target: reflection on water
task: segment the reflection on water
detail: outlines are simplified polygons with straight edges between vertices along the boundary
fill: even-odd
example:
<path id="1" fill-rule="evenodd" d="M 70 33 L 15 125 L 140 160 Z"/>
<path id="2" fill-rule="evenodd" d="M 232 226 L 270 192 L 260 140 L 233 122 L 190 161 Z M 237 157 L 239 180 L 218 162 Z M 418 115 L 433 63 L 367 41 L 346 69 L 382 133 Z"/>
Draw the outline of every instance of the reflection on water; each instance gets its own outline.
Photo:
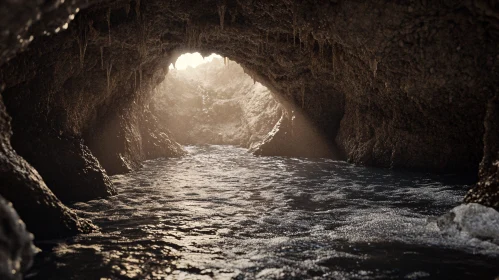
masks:
<path id="1" fill-rule="evenodd" d="M 273 157 L 256 157 L 239 148 L 227 146 L 186 147 L 190 154 L 182 158 L 148 161 L 142 169 L 134 173 L 112 177 L 121 194 L 106 200 L 97 200 L 74 205 L 81 216 L 90 218 L 101 228 L 101 232 L 39 245 L 44 249 L 28 279 L 385 279 L 389 278 L 424 279 L 492 279 L 499 274 L 499 248 L 489 243 L 450 239 L 442 235 L 432 220 L 459 203 L 468 187 L 452 176 L 437 176 L 358 167 L 336 161 Z"/>

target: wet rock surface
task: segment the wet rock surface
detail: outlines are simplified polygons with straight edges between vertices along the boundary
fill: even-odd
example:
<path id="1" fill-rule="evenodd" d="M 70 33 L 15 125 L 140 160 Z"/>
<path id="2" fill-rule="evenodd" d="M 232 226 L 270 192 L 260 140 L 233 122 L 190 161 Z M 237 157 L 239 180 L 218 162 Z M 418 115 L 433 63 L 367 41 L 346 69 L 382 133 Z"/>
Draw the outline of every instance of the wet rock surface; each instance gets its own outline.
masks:
<path id="1" fill-rule="evenodd" d="M 174 157 L 182 155 L 185 153 L 180 145 L 171 138 L 170 133 L 158 124 L 157 117 L 153 115 L 147 107 L 130 110 L 126 110 L 121 114 L 114 114 L 109 118 L 105 118 L 101 124 L 94 130 L 87 135 L 90 139 L 89 146 L 109 175 L 129 172 L 141 166 L 141 161 L 161 157 Z"/>
<path id="2" fill-rule="evenodd" d="M 342 159 L 342 154 L 318 132 L 306 117 L 300 114 L 296 114 L 291 110 L 281 112 L 281 117 L 272 130 L 261 142 L 251 147 L 251 151 L 256 155 L 263 156 L 284 156 L 326 158 Z"/>
<path id="3" fill-rule="evenodd" d="M 480 165 L 480 172 L 479 170 L 480 181 L 467 194 L 464 200 L 466 202 L 470 202 L 479 203 L 499 210 L 499 98 L 495 97 L 488 102 L 487 107 L 487 114 L 484 123 L 485 130 L 484 141 L 484 156 Z"/>
<path id="4" fill-rule="evenodd" d="M 27 231 L 24 224 L 20 219 L 13 207 L 4 199 L 0 195 L 0 221 L 2 222 L 0 228 L 0 241 L 2 245 L 0 248 L 0 278 L 6 280 L 18 280 L 22 279 L 22 275 L 27 271 L 32 264 L 34 256 L 37 250 L 33 243 L 33 235 Z"/>
<path id="5" fill-rule="evenodd" d="M 38 131 L 30 133 L 30 131 L 19 129 L 13 138 L 14 149 L 36 169 L 42 177 L 47 185 L 61 201 L 66 202 L 84 201 L 99 198 L 104 198 L 116 194 L 116 191 L 107 175 L 102 168 L 100 164 L 90 151 L 88 147 L 84 144 L 82 139 L 74 138 L 68 138 L 64 136 L 58 135 L 54 132 Z M 25 143 L 25 145 L 17 145 L 21 143 Z"/>
<path id="6" fill-rule="evenodd" d="M 60 201 L 46 185 L 36 170 L 23 159 L 15 153 L 10 144 L 11 131 L 10 128 L 10 118 L 6 115 L 3 103 L 0 98 L 0 195 L 12 202 L 17 212 L 26 224 L 27 228 L 30 232 L 34 233 L 37 238 L 41 239 L 65 237 L 79 233 L 89 232 L 95 228 L 89 221 L 78 218 L 76 214 L 67 207 L 63 205 Z"/>
<path id="7" fill-rule="evenodd" d="M 474 203 L 468 203 L 470 204 L 461 205 L 454 208 L 448 213 L 444 215 L 437 220 L 437 224 L 442 231 L 451 236 L 465 240 L 471 243 L 484 241 L 493 243 L 499 246 L 499 212 L 489 207 Z"/>

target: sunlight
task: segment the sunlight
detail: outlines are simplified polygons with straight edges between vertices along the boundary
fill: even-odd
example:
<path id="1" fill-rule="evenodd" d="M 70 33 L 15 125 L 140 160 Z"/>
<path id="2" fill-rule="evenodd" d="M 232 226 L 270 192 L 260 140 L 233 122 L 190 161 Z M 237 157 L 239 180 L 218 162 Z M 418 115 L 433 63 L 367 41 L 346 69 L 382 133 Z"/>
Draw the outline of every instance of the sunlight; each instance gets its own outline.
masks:
<path id="1" fill-rule="evenodd" d="M 195 53 L 187 53 L 180 56 L 175 63 L 176 64 L 170 64 L 169 69 L 173 69 L 184 70 L 188 68 L 189 67 L 195 68 L 200 65 L 205 63 L 210 62 L 215 58 L 220 58 L 222 57 L 216 54 L 211 54 L 210 56 L 206 57 L 203 58 L 201 54 L 197 52 Z"/>

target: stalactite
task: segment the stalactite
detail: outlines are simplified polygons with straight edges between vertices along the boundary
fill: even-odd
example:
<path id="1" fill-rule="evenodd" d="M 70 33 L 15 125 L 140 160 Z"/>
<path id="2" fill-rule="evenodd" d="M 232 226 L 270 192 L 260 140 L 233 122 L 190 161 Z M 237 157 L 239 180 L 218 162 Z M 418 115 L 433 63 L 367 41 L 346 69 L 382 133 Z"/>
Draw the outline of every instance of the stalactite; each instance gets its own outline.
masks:
<path id="1" fill-rule="evenodd" d="M 296 47 L 296 30 L 294 26 L 293 29 L 293 47 Z"/>
<path id="2" fill-rule="evenodd" d="M 298 32 L 299 48 L 300 52 L 302 52 L 302 44 L 301 35 L 301 31 L 299 28 Z"/>
<path id="3" fill-rule="evenodd" d="M 107 15 L 108 32 L 108 44 L 111 45 L 111 8 L 108 8 Z"/>
<path id="4" fill-rule="evenodd" d="M 334 44 L 331 45 L 332 55 L 332 64 L 333 72 L 332 70 L 333 76 L 333 80 L 334 82 L 336 77 L 336 73 L 335 56 L 335 49 Z"/>
<path id="5" fill-rule="evenodd" d="M 305 30 L 300 30 L 300 41 L 303 42 L 303 48 L 304 52 L 306 49 L 307 44 L 308 46 L 308 38 L 307 34 Z"/>
<path id="6" fill-rule="evenodd" d="M 188 43 L 187 41 L 188 48 L 196 48 L 199 46 L 198 41 L 199 41 L 198 37 L 199 32 L 196 28 L 188 27 L 187 28 L 187 36 Z"/>
<path id="7" fill-rule="evenodd" d="M 231 23 L 235 23 L 236 21 L 237 13 L 238 13 L 237 9 L 235 10 L 230 12 L 231 18 Z"/>
<path id="8" fill-rule="evenodd" d="M 86 24 L 82 18 L 80 17 L 78 25 L 79 25 L 76 37 L 79 48 L 80 67 L 83 68 L 83 67 L 86 51 L 88 44 L 87 32 L 87 28 Z"/>
<path id="9" fill-rule="evenodd" d="M 305 105 L 305 85 L 303 81 L 302 80 L 301 87 L 301 102 L 302 100 L 301 108 L 304 109 Z"/>
<path id="10" fill-rule="evenodd" d="M 50 89 L 47 93 L 47 101 L 46 112 L 46 116 L 48 116 L 51 110 L 51 102 L 53 94 L 53 91 L 51 90 Z"/>
<path id="11" fill-rule="evenodd" d="M 218 6 L 218 10 L 220 21 L 220 27 L 223 32 L 224 26 L 224 22 L 226 10 L 226 6 L 225 4 L 221 4 Z"/>
<path id="12" fill-rule="evenodd" d="M 136 92 L 137 88 L 137 70 L 135 69 L 133 70 L 134 74 L 134 89 Z"/>
<path id="13" fill-rule="evenodd" d="M 313 77 L 316 78 L 316 70 L 318 69 L 317 64 L 317 60 L 313 51 L 311 51 L 310 54 L 310 70 L 312 74 Z"/>
<path id="14" fill-rule="evenodd" d="M 141 15 L 140 8 L 141 2 L 140 0 L 136 0 L 135 11 L 137 15 L 137 19 L 141 20 L 139 19 L 141 19 Z"/>
<path id="15" fill-rule="evenodd" d="M 130 4 L 126 4 L 125 6 L 125 10 L 128 18 L 130 11 L 131 8 Z"/>
<path id="16" fill-rule="evenodd" d="M 112 60 L 110 60 L 107 65 L 106 71 L 107 79 L 107 92 L 109 96 L 111 92 L 111 73 L 113 65 L 113 64 Z"/>
<path id="17" fill-rule="evenodd" d="M 293 45 L 295 48 L 296 44 L 296 40 L 297 18 L 297 12 L 296 5 L 293 1 L 293 12 L 292 10 L 293 16 Z"/>
<path id="18" fill-rule="evenodd" d="M 376 58 L 375 58 L 371 60 L 370 61 L 370 66 L 373 73 L 373 77 L 376 78 L 377 70 L 377 68 L 378 62 Z"/>
<path id="19" fill-rule="evenodd" d="M 100 49 L 101 66 L 101 70 L 104 70 L 104 66 L 103 51 L 103 46 L 101 46 Z"/>
<path id="20" fill-rule="evenodd" d="M 187 47 L 188 48 L 190 49 L 191 48 L 190 43 L 191 43 L 190 26 L 188 22 L 185 27 L 185 32 L 186 36 L 185 36 Z"/>
<path id="21" fill-rule="evenodd" d="M 322 62 L 322 58 L 324 57 L 324 42 L 323 40 L 319 40 L 318 42 L 317 40 L 319 47 L 319 54 Z"/>
<path id="22" fill-rule="evenodd" d="M 148 32 L 147 27 L 141 20 L 139 23 L 139 37 L 140 41 L 138 45 L 138 50 L 141 62 L 146 55 L 147 53 L 146 40 L 147 42 L 147 34 Z"/>
<path id="23" fill-rule="evenodd" d="M 197 43 L 196 43 L 199 48 L 201 48 L 202 44 L 202 40 L 204 37 L 204 35 L 202 31 L 200 30 L 197 37 Z M 204 60 L 204 57 L 203 58 Z"/>
<path id="24" fill-rule="evenodd" d="M 201 39 L 201 31 L 200 29 L 196 29 L 196 31 L 194 35 L 194 46 L 195 44 L 196 48 L 199 48 L 201 46 L 200 41 L 201 41 L 200 37 Z"/>
<path id="25" fill-rule="evenodd" d="M 142 90 L 142 82 L 143 72 L 141 66 L 139 66 L 139 90 Z"/>

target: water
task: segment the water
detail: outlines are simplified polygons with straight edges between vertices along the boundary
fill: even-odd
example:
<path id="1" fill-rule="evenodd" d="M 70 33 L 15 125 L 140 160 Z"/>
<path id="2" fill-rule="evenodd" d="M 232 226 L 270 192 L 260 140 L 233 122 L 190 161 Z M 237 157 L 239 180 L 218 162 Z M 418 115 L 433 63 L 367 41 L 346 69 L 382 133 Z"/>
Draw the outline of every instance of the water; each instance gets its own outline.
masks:
<path id="1" fill-rule="evenodd" d="M 97 200 L 73 205 L 81 216 L 90 218 L 101 228 L 101 232 L 68 239 L 40 244 L 44 251 L 38 257 L 28 279 L 279 279 L 471 279 L 492 279 L 499 274 L 499 248 L 493 243 L 464 240 L 443 236 L 433 219 L 459 204 L 468 187 L 457 177 L 395 172 L 388 170 L 357 167 L 343 162 L 275 157 L 256 157 L 239 148 L 228 146 L 186 147 L 190 154 L 180 159 L 160 159 L 146 162 L 142 169 L 134 173 L 112 177 L 120 194 L 107 200 Z"/>

